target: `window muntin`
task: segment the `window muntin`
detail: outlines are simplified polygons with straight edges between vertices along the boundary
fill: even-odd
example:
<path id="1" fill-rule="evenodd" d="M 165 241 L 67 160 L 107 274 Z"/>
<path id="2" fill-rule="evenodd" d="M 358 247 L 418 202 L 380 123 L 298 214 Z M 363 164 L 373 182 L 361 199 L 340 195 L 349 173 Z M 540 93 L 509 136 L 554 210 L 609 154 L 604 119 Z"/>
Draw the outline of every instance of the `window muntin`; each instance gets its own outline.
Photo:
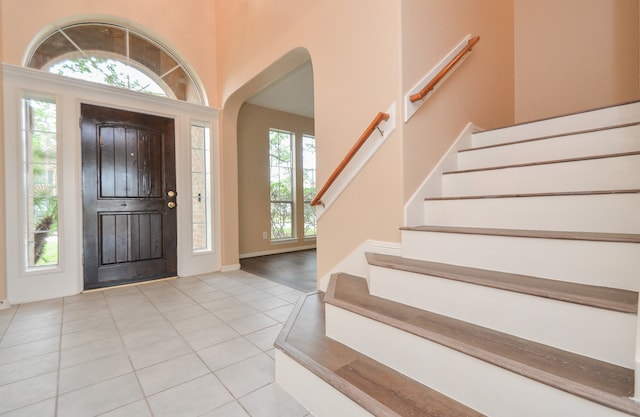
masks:
<path id="1" fill-rule="evenodd" d="M 303 135 L 301 144 L 302 152 L 302 175 L 303 193 L 304 211 L 303 234 L 305 238 L 315 237 L 317 233 L 316 224 L 316 209 L 310 205 L 316 193 L 316 160 L 315 137 L 308 135 Z"/>
<path id="2" fill-rule="evenodd" d="M 211 186 L 211 154 L 210 129 L 207 125 L 195 123 L 191 125 L 191 166 L 192 232 L 193 252 L 199 252 L 211 250 L 211 224 L 212 220 L 211 209 L 211 196 L 209 191 Z"/>
<path id="3" fill-rule="evenodd" d="M 271 222 L 271 240 L 293 239 L 294 235 L 294 213 L 293 209 L 294 203 L 294 182 L 293 133 L 274 129 L 269 129 L 270 188 Z"/>
<path id="4" fill-rule="evenodd" d="M 132 29 L 105 23 L 81 23 L 60 28 L 49 34 L 42 40 L 31 54 L 26 64 L 27 67 L 49 71 L 53 67 L 67 60 L 77 61 L 83 59 L 103 61 L 108 60 L 120 62 L 122 65 L 131 67 L 142 72 L 162 88 L 167 96 L 194 103 L 204 104 L 204 99 L 197 85 L 187 69 L 164 47 Z M 121 82 L 113 85 L 122 86 L 127 84 Z"/>
<path id="5" fill-rule="evenodd" d="M 58 196 L 59 192 L 58 173 L 58 142 L 57 109 L 56 100 L 30 97 L 23 97 L 22 102 L 22 141 L 24 153 L 24 192 L 27 217 L 24 226 L 27 244 L 26 251 L 26 265 L 28 269 L 35 268 L 56 266 L 59 262 Z"/>

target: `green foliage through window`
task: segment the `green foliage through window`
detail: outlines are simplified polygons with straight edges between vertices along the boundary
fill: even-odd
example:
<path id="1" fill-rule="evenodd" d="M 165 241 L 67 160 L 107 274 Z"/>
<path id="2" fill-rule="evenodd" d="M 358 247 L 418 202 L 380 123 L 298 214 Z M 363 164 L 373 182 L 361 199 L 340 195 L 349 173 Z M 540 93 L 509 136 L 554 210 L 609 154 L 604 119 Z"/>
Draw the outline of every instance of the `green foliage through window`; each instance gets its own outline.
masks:
<path id="1" fill-rule="evenodd" d="M 269 133 L 270 184 L 271 214 L 271 239 L 274 240 L 293 238 L 293 154 L 293 137 L 292 133 L 271 129 Z"/>
<path id="2" fill-rule="evenodd" d="M 24 147 L 26 151 L 26 189 L 28 249 L 27 257 L 29 267 L 58 265 L 58 194 L 57 161 L 57 111 L 55 102 L 49 100 L 26 98 L 23 101 L 23 133 Z"/>
<path id="3" fill-rule="evenodd" d="M 140 92 L 162 96 L 167 96 L 166 92 L 151 78 L 139 70 L 118 60 L 101 58 L 93 56 L 91 57 L 83 57 L 72 59 L 67 59 L 49 68 L 49 72 L 70 77 Z"/>

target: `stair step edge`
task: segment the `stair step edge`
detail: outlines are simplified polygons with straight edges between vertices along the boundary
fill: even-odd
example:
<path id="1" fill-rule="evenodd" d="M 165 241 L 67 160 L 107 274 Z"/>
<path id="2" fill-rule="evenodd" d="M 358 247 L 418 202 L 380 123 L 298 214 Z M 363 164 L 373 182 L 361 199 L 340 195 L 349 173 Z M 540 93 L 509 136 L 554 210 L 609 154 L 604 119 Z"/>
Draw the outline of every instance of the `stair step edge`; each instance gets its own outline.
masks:
<path id="1" fill-rule="evenodd" d="M 634 151 L 632 152 L 628 152 L 609 154 L 597 155 L 582 157 L 553 160 L 531 162 L 525 163 L 477 168 L 462 170 L 447 171 L 442 173 L 442 175 L 450 175 L 497 170 L 515 168 L 520 168 L 544 165 L 559 164 L 563 163 L 580 162 L 594 160 L 622 157 L 640 155 L 640 151 Z"/>
<path id="2" fill-rule="evenodd" d="M 620 190 L 605 190 L 583 191 L 557 192 L 530 193 L 512 194 L 479 195 L 477 196 L 472 195 L 466 196 L 442 197 L 425 197 L 423 201 L 438 201 L 461 200 L 474 200 L 489 199 L 512 198 L 525 198 L 548 197 L 584 196 L 610 195 L 633 194 L 640 194 L 640 189 L 622 189 Z"/>
<path id="3" fill-rule="evenodd" d="M 460 417 L 464 416 L 475 417 L 482 417 L 483 415 L 430 388 L 425 386 L 370 358 L 326 336 L 324 330 L 324 307 L 321 300 L 322 292 L 308 293 L 300 299 L 279 335 L 274 345 L 278 349 L 363 408 L 376 416 L 387 417 L 401 417 L 407 415 L 414 415 Z M 370 394 L 365 391 L 366 387 L 358 387 L 349 377 L 350 370 L 345 366 L 339 369 L 332 369 L 326 360 L 327 355 L 334 358 L 349 357 L 359 358 L 358 362 L 367 367 L 372 367 L 385 378 L 377 387 L 387 391 L 382 393 L 380 391 Z M 312 324 L 304 323 L 305 335 L 314 330 L 315 339 L 311 341 L 304 337 L 307 346 L 296 345 L 302 340 L 298 337 L 298 342 L 289 340 L 289 336 L 294 331 L 301 311 L 307 302 L 313 304 L 310 308 L 317 309 L 318 316 Z M 403 393 L 401 389 L 404 385 L 411 386 L 411 393 Z M 444 404 L 448 414 L 443 414 L 442 404 Z M 337 374 L 336 371 L 342 371 L 343 376 Z M 428 404 L 429 400 L 436 405 Z M 308 348 L 315 347 L 315 351 Z M 388 383 L 394 381 L 393 385 Z"/>
<path id="4" fill-rule="evenodd" d="M 637 314 L 638 310 L 638 293 L 633 291 L 560 281 L 523 275 L 441 263 L 405 258 L 398 256 L 365 252 L 368 264 L 376 266 L 436 277 L 535 296 L 624 313 Z"/>
<path id="5" fill-rule="evenodd" d="M 530 341 L 507 334 L 373 296 L 368 294 L 366 279 L 340 273 L 332 276 L 324 302 L 396 328 L 518 374 L 580 397 L 635 416 L 640 416 L 640 406 L 630 398 L 633 394 L 633 371 L 625 368 Z M 346 283 L 347 290 L 338 289 L 340 280 Z M 572 372 L 573 377 L 561 374 Z M 518 359 L 515 352 L 521 353 Z"/>
<path id="6" fill-rule="evenodd" d="M 574 136 L 604 131 L 636 126 L 640 125 L 640 122 L 632 122 L 615 125 L 569 132 L 524 139 L 490 145 L 481 146 L 466 148 L 458 150 L 459 153 L 481 150 L 500 147 L 511 146 L 526 143 L 551 139 L 569 136 Z"/>
<path id="7" fill-rule="evenodd" d="M 470 234 L 479 235 L 528 238 L 553 239 L 573 240 L 603 242 L 632 243 L 640 243 L 640 234 L 593 232 L 559 231 L 516 229 L 484 228 L 476 227 L 436 226 L 425 225 L 420 226 L 405 226 L 400 228 L 401 231 L 433 232 L 442 233 Z"/>

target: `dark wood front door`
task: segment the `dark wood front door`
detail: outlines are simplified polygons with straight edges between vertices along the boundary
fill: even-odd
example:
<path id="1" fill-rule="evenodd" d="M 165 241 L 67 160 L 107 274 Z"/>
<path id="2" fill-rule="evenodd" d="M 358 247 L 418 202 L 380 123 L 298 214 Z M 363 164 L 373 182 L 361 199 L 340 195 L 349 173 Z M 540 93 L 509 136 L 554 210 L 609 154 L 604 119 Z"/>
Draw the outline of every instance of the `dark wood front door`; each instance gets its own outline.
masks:
<path id="1" fill-rule="evenodd" d="M 81 128 L 83 176 L 83 259 L 85 289 L 89 289 L 173 276 L 177 274 L 176 260 L 175 151 L 174 120 L 166 118 L 83 104 L 81 108 L 82 119 Z"/>

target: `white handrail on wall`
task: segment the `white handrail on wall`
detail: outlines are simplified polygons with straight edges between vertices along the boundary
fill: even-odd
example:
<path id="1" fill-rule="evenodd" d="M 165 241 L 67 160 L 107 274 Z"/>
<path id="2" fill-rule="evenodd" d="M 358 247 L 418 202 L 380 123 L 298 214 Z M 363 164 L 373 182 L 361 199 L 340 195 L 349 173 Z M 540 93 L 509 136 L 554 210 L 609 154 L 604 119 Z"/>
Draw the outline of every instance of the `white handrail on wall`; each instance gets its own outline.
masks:
<path id="1" fill-rule="evenodd" d="M 465 38 L 444 57 L 428 74 L 406 93 L 404 98 L 405 110 L 404 121 L 407 122 L 423 104 L 443 83 L 464 61 L 468 57 L 468 53 L 462 56 L 461 58 L 446 74 L 422 100 L 414 102 L 410 99 L 411 96 L 418 93 L 433 80 L 437 77 L 441 71 L 455 59 L 457 55 L 467 47 L 472 37 L 469 33 Z"/>

